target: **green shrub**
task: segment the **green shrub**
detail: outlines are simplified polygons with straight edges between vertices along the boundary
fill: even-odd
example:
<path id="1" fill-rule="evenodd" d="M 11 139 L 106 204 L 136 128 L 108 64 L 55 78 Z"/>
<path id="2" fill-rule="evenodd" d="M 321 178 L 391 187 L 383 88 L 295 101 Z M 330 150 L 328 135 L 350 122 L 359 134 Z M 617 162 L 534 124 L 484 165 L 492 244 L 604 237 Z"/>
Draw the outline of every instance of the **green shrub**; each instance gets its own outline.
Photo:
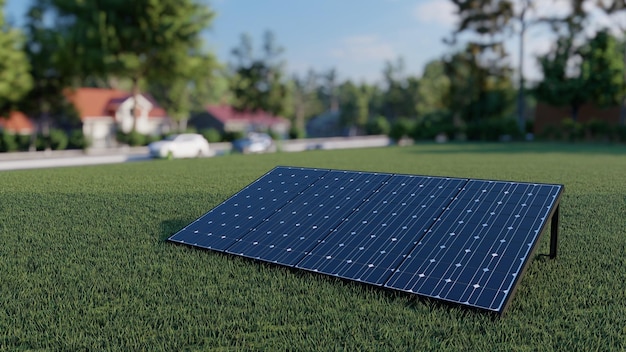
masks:
<path id="1" fill-rule="evenodd" d="M 541 138 L 539 139 L 552 140 L 559 140 L 562 138 L 562 134 L 561 129 L 554 125 L 550 124 L 545 126 L 539 137 Z"/>
<path id="2" fill-rule="evenodd" d="M 521 134 L 518 128 L 517 120 L 512 119 L 485 119 L 469 123 L 466 128 L 466 132 L 468 140 L 485 141 L 497 141 L 504 136 L 509 136 L 512 138 L 519 138 Z"/>
<path id="3" fill-rule="evenodd" d="M 617 140 L 621 142 L 626 143 L 626 125 L 618 125 L 616 128 L 615 133 L 617 137 Z"/>
<path id="4" fill-rule="evenodd" d="M 603 140 L 611 138 L 610 133 L 611 135 L 611 127 L 609 123 L 605 121 L 596 119 L 592 119 L 586 123 L 584 127 L 585 128 L 585 132 L 590 139 L 597 140 Z"/>
<path id="5" fill-rule="evenodd" d="M 306 132 L 304 129 L 300 129 L 292 125 L 289 131 L 289 138 L 292 139 L 301 139 L 306 138 Z"/>
<path id="6" fill-rule="evenodd" d="M 20 135 L 22 134 L 15 136 L 18 146 L 18 150 L 21 151 L 28 151 L 30 147 L 31 139 L 31 135 Z"/>
<path id="7" fill-rule="evenodd" d="M 572 142 L 581 140 L 584 135 L 584 129 L 582 124 L 570 118 L 566 118 L 561 122 L 561 126 L 563 131 L 564 138 L 567 140 Z"/>
<path id="8" fill-rule="evenodd" d="M 136 131 L 131 131 L 128 135 L 128 144 L 131 146 L 141 146 L 146 145 L 146 136 Z"/>
<path id="9" fill-rule="evenodd" d="M 49 137 L 49 145 L 52 150 L 64 150 L 68 147 L 69 139 L 65 131 L 58 129 L 51 129 Z"/>
<path id="10" fill-rule="evenodd" d="M 400 140 L 405 137 L 409 136 L 413 128 L 414 124 L 410 121 L 406 119 L 401 118 L 394 122 L 391 127 L 389 134 L 389 137 L 396 142 Z"/>
<path id="11" fill-rule="evenodd" d="M 202 134 L 206 140 L 210 143 L 216 143 L 221 142 L 222 138 L 221 134 L 217 129 L 213 128 L 209 128 L 202 131 Z"/>
<path id="12" fill-rule="evenodd" d="M 83 150 L 89 147 L 89 142 L 88 138 L 84 135 L 82 130 L 80 129 L 74 129 L 76 130 L 72 130 L 70 134 L 69 139 L 68 149 L 83 149 Z"/>
<path id="13" fill-rule="evenodd" d="M 389 135 L 391 128 L 391 126 L 388 120 L 383 116 L 378 116 L 370 121 L 365 125 L 366 134 L 371 135 Z"/>
<path id="14" fill-rule="evenodd" d="M 13 152 L 18 150 L 18 144 L 15 135 L 7 132 L 6 131 L 2 131 L 0 135 L 0 152 Z"/>
<path id="15" fill-rule="evenodd" d="M 235 140 L 240 139 L 244 137 L 244 133 L 240 131 L 235 131 L 233 132 L 225 132 L 223 136 L 223 141 L 227 142 L 231 142 Z"/>

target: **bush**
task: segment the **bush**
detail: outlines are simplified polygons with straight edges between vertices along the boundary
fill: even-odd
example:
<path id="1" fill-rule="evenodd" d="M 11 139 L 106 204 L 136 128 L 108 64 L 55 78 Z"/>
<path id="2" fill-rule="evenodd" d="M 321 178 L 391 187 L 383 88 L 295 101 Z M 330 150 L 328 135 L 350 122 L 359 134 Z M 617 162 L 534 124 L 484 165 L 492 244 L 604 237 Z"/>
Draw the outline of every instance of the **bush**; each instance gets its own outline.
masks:
<path id="1" fill-rule="evenodd" d="M 89 143 L 88 139 L 84 136 L 83 131 L 80 129 L 74 129 L 76 130 L 72 130 L 70 134 L 69 139 L 68 149 L 83 149 L 83 150 L 89 147 Z"/>
<path id="2" fill-rule="evenodd" d="M 414 124 L 410 121 L 406 119 L 398 119 L 391 127 L 389 134 L 389 137 L 396 142 L 404 138 L 409 136 L 413 128 Z"/>
<path id="3" fill-rule="evenodd" d="M 217 129 L 213 128 L 209 128 L 202 131 L 202 133 L 201 133 L 204 137 L 209 143 L 216 143 L 221 142 L 222 138 L 221 134 Z"/>
<path id="4" fill-rule="evenodd" d="M 584 130 L 582 124 L 570 118 L 567 118 L 562 121 L 561 125 L 565 139 L 572 142 L 576 141 L 581 140 L 584 134 Z"/>
<path id="5" fill-rule="evenodd" d="M 615 132 L 619 141 L 622 142 L 626 143 L 626 125 L 618 125 Z"/>
<path id="6" fill-rule="evenodd" d="M 611 138 L 610 133 L 611 135 L 611 127 L 609 123 L 605 121 L 596 119 L 592 119 L 586 123 L 584 127 L 585 129 L 585 133 L 589 139 L 596 140 L 607 140 Z"/>
<path id="7" fill-rule="evenodd" d="M 31 137 L 31 135 L 20 135 L 22 134 L 15 136 L 19 151 L 28 151 L 30 147 Z"/>
<path id="8" fill-rule="evenodd" d="M 560 140 L 562 137 L 562 132 L 557 126 L 549 124 L 551 125 L 547 125 L 541 133 L 540 138 L 548 140 Z"/>
<path id="9" fill-rule="evenodd" d="M 4 131 L 0 134 L 0 152 L 13 152 L 18 150 L 18 144 L 15 135 Z"/>
<path id="10" fill-rule="evenodd" d="M 128 135 L 128 144 L 131 146 L 141 146 L 146 145 L 146 136 L 136 131 L 131 131 Z"/>
<path id="11" fill-rule="evenodd" d="M 388 120 L 383 116 L 379 116 L 367 122 L 365 129 L 367 135 L 389 135 L 391 128 L 391 126 Z"/>
<path id="12" fill-rule="evenodd" d="M 64 150 L 68 147 L 69 139 L 65 131 L 58 129 L 51 129 L 49 137 L 49 145 L 52 150 Z"/>
<path id="13" fill-rule="evenodd" d="M 521 135 L 516 120 L 512 119 L 488 119 L 484 120 L 476 121 L 467 125 L 466 132 L 469 140 L 486 141 L 498 141 L 504 136 L 509 136 L 512 138 L 519 138 Z"/>
<path id="14" fill-rule="evenodd" d="M 132 131 L 129 133 L 125 133 L 118 131 L 116 135 L 116 138 L 118 142 L 132 146 L 142 146 L 147 144 L 148 137 L 136 131 Z"/>
<path id="15" fill-rule="evenodd" d="M 289 131 L 289 138 L 292 139 L 301 139 L 306 138 L 306 132 L 304 129 L 300 129 L 292 125 Z"/>
<path id="16" fill-rule="evenodd" d="M 223 137 L 223 141 L 227 142 L 231 142 L 235 140 L 240 139 L 244 137 L 244 133 L 240 131 L 237 131 L 233 132 L 228 132 L 224 133 Z"/>

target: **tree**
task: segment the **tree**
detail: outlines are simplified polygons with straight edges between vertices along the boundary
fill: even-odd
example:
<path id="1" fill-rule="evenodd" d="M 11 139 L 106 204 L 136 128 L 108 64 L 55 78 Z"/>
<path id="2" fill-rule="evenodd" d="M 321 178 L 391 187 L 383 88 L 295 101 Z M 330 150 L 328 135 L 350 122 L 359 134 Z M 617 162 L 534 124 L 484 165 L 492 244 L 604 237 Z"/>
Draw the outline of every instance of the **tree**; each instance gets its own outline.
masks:
<path id="1" fill-rule="evenodd" d="M 418 96 L 419 98 L 418 90 L 419 80 L 415 77 L 407 77 L 405 71 L 405 65 L 404 61 L 400 56 L 395 63 L 387 60 L 383 69 L 383 73 L 385 88 L 383 99 L 382 113 L 388 118 L 392 120 L 400 118 L 414 118 L 417 116 Z"/>
<path id="2" fill-rule="evenodd" d="M 234 97 L 234 107 L 240 110 L 262 110 L 280 116 L 288 116 L 291 108 L 290 102 L 291 98 L 289 88 L 283 78 L 284 64 L 279 58 L 284 50 L 276 44 L 274 33 L 270 31 L 265 33 L 261 56 L 255 57 L 251 37 L 246 34 L 242 34 L 240 45 L 231 51 L 236 60 L 233 65 L 233 77 L 231 83 L 231 87 Z"/>
<path id="3" fill-rule="evenodd" d="M 5 116 L 6 113 L 13 109 L 15 105 L 32 87 L 32 78 L 29 72 L 29 66 L 27 58 L 23 49 L 23 38 L 21 33 L 17 30 L 12 28 L 5 22 L 3 10 L 4 6 L 4 0 L 0 0 L 0 49 L 0 89 L 0 116 Z"/>
<path id="4" fill-rule="evenodd" d="M 540 62 L 544 77 L 536 89 L 538 99 L 554 105 L 561 106 L 566 105 L 570 107 L 572 112 L 571 117 L 575 122 L 578 118 L 578 112 L 583 103 L 590 102 L 602 106 L 617 104 L 626 93 L 626 85 L 623 74 L 624 66 L 616 39 L 606 31 L 599 31 L 590 41 L 579 47 L 574 44 L 572 37 L 562 37 L 557 41 L 556 50 L 540 58 Z"/>
<path id="5" fill-rule="evenodd" d="M 626 1 L 614 1 L 604 0 L 602 1 L 597 1 L 596 3 L 608 16 L 612 17 L 613 15 L 622 14 L 626 9 Z M 620 125 L 626 125 L 626 92 L 621 98 L 620 121 Z M 622 50 L 622 59 L 624 67 L 626 67 L 626 43 L 624 43 Z M 626 33 L 626 25 L 625 25 L 619 21 L 615 21 L 619 27 L 619 29 L 622 33 Z M 623 72 L 624 81 L 626 81 L 626 68 Z"/>
<path id="6" fill-rule="evenodd" d="M 317 94 L 319 86 L 318 88 L 319 75 L 312 70 L 309 70 L 305 77 L 293 76 L 292 81 L 293 94 L 294 128 L 299 131 L 305 131 L 305 123 L 308 118 L 322 112 L 322 104 Z"/>
<path id="7" fill-rule="evenodd" d="M 37 0 L 36 5 L 48 6 L 48 14 L 54 15 L 54 26 L 68 44 L 65 48 L 75 54 L 75 61 L 78 75 L 103 78 L 114 77 L 130 79 L 132 96 L 135 103 L 140 92 L 140 82 L 146 78 L 174 79 L 181 70 L 178 66 L 187 63 L 180 59 L 186 56 L 197 56 L 202 54 L 202 45 L 201 34 L 209 26 L 214 14 L 206 5 L 194 0 L 181 0 L 87 1 L 65 0 Z M 133 131 L 137 127 L 134 122 Z"/>
<path id="8" fill-rule="evenodd" d="M 34 81 L 33 87 L 25 98 L 20 102 L 20 109 L 36 121 L 37 132 L 43 135 L 46 141 L 50 131 L 50 126 L 53 121 L 65 127 L 73 125 L 78 119 L 77 114 L 66 99 L 64 95 L 64 90 L 71 86 L 74 69 L 69 51 L 64 48 L 65 43 L 61 35 L 53 29 L 46 26 L 44 19 L 46 8 L 40 4 L 34 4 L 27 12 L 25 29 L 27 38 L 25 48 L 30 66 L 30 73 Z M 32 134 L 30 150 L 36 150 L 36 134 Z"/>
<path id="9" fill-rule="evenodd" d="M 370 114 L 369 107 L 369 101 L 374 88 L 364 83 L 360 85 L 356 85 L 349 80 L 339 86 L 340 108 L 340 124 L 344 127 L 349 128 L 351 136 L 356 135 L 358 128 L 364 128 L 367 123 Z"/>
<path id="10" fill-rule="evenodd" d="M 204 54 L 204 55 L 181 57 L 179 64 L 175 66 L 178 70 L 172 78 L 164 78 L 159 75 L 153 78 L 148 78 L 148 90 L 173 119 L 178 122 L 178 129 L 183 132 L 186 128 L 188 119 L 192 110 L 200 108 L 197 104 L 206 104 L 210 102 L 211 97 L 212 85 L 218 65 L 216 58 L 210 54 Z"/>
<path id="11" fill-rule="evenodd" d="M 503 68 L 494 68 L 483 64 L 481 60 L 481 49 L 469 43 L 464 50 L 453 54 L 444 60 L 444 70 L 450 82 L 450 86 L 445 101 L 453 116 L 454 124 L 457 128 L 461 128 L 465 125 L 478 123 L 483 120 L 507 118 L 513 103 L 511 94 L 512 90 L 511 71 Z"/>
<path id="12" fill-rule="evenodd" d="M 419 80 L 418 91 L 419 98 L 418 99 L 417 111 L 420 118 L 433 113 L 447 109 L 445 102 L 445 97 L 449 90 L 451 85 L 451 82 L 449 78 L 445 73 L 445 62 L 441 60 L 435 60 L 426 64 L 423 75 Z"/>
<path id="13" fill-rule="evenodd" d="M 550 17 L 539 14 L 537 7 L 540 1 L 534 0 L 452 0 L 460 19 L 453 35 L 452 43 L 456 42 L 456 37 L 462 33 L 470 33 L 474 34 L 470 43 L 478 45 L 484 56 L 491 56 L 493 60 L 489 65 L 494 66 L 507 56 L 504 46 L 504 41 L 512 35 L 517 34 L 519 43 L 518 83 L 517 110 L 518 127 L 522 132 L 525 127 L 525 109 L 526 101 L 525 94 L 526 88 L 523 68 L 525 59 L 525 37 L 528 30 L 532 27 L 544 24 L 551 24 L 555 30 L 569 19 L 577 18 L 582 19 L 580 15 L 584 13 L 582 3 L 586 0 L 573 0 L 569 2 L 571 9 L 571 15 L 566 18 Z"/>

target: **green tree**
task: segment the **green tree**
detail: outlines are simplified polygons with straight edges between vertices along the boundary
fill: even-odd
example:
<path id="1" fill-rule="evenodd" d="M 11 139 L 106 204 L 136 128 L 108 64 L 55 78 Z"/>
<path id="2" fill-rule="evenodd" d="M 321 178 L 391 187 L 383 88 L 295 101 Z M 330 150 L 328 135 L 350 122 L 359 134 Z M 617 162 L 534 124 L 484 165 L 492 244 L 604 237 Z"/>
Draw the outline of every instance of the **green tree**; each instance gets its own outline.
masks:
<path id="1" fill-rule="evenodd" d="M 592 39 L 580 46 L 575 45 L 572 36 L 566 36 L 558 39 L 555 50 L 539 59 L 544 77 L 536 88 L 537 99 L 554 105 L 571 107 L 572 121 L 577 121 L 580 107 L 587 102 L 602 106 L 617 104 L 626 92 L 624 77 L 624 65 L 616 39 L 604 31 L 599 31 Z"/>
<path id="2" fill-rule="evenodd" d="M 272 31 L 265 32 L 261 56 L 255 57 L 251 37 L 246 34 L 242 34 L 240 45 L 231 51 L 236 60 L 233 66 L 233 75 L 231 83 L 234 105 L 238 110 L 262 110 L 280 116 L 289 116 L 291 107 L 291 91 L 283 78 L 284 64 L 280 59 L 283 49 L 276 44 L 275 37 Z"/>
<path id="3" fill-rule="evenodd" d="M 453 116 L 453 122 L 456 128 L 460 129 L 469 124 L 478 124 L 481 120 L 496 119 L 502 119 L 510 115 L 513 105 L 511 71 L 499 66 L 495 68 L 484 64 L 481 59 L 481 49 L 472 44 L 468 44 L 464 50 L 453 54 L 445 59 L 445 71 L 451 84 L 445 100 Z"/>
<path id="4" fill-rule="evenodd" d="M 152 78 L 148 76 L 148 90 L 173 119 L 178 122 L 178 130 L 185 131 L 187 126 L 187 122 L 191 111 L 198 108 L 197 103 L 206 99 L 205 104 L 210 103 L 210 93 L 212 90 L 212 84 L 218 64 L 216 58 L 210 54 L 181 57 L 179 63 L 174 68 L 179 70 L 171 78 L 158 75 Z"/>
<path id="5" fill-rule="evenodd" d="M 595 3 L 610 17 L 614 17 L 614 15 L 622 15 L 626 10 L 626 1 L 599 1 Z M 625 92 L 621 99 L 620 120 L 620 125 L 626 125 L 626 94 Z M 622 22 L 624 21 L 616 20 L 611 21 L 617 25 L 622 33 L 626 33 L 626 25 Z M 622 61 L 625 68 L 626 66 L 626 41 L 622 45 Z M 626 68 L 623 72 L 623 78 L 626 82 Z"/>
<path id="6" fill-rule="evenodd" d="M 417 108 L 418 116 L 422 117 L 437 112 L 442 111 L 447 109 L 445 98 L 451 86 L 450 78 L 446 76 L 445 67 L 445 63 L 441 60 L 435 60 L 426 64 L 423 74 L 419 81 L 418 89 L 418 95 L 419 95 Z"/>
<path id="7" fill-rule="evenodd" d="M 364 83 L 360 85 L 356 85 L 349 80 L 339 86 L 340 123 L 343 127 L 347 127 L 350 131 L 350 135 L 356 135 L 358 129 L 363 129 L 367 123 L 370 114 L 369 107 L 369 101 L 374 88 Z"/>
<path id="8" fill-rule="evenodd" d="M 484 54 L 493 58 L 489 65 L 497 67 L 497 63 L 508 56 L 503 43 L 512 35 L 517 35 L 519 46 L 518 54 L 519 58 L 518 73 L 517 119 L 520 130 L 524 131 L 526 114 L 525 109 L 526 104 L 524 71 L 525 51 L 525 39 L 527 31 L 532 27 L 539 25 L 552 24 L 554 28 L 567 21 L 567 18 L 560 18 L 550 17 L 537 13 L 536 6 L 539 0 L 451 0 L 459 17 L 458 25 L 453 34 L 452 44 L 461 33 L 472 33 L 470 44 L 477 45 Z M 581 15 L 583 10 L 582 4 L 583 0 L 574 0 L 570 2 L 572 14 Z"/>
<path id="9" fill-rule="evenodd" d="M 417 115 L 417 110 L 419 94 L 418 92 L 419 80 L 415 77 L 407 77 L 405 70 L 405 65 L 404 60 L 400 57 L 395 62 L 387 61 L 383 69 L 383 76 L 385 89 L 383 95 L 382 110 L 382 114 L 391 120 L 402 118 L 409 118 L 414 119 Z"/>
<path id="10" fill-rule="evenodd" d="M 29 64 L 25 53 L 23 49 L 24 40 L 22 34 L 16 29 L 11 28 L 5 21 L 3 10 L 5 1 L 0 0 L 0 46 L 3 50 L 0 50 L 0 116 L 5 116 L 5 114 L 14 108 L 16 103 L 32 88 L 32 78 L 29 72 Z"/>
<path id="11" fill-rule="evenodd" d="M 135 101 L 140 92 L 140 84 L 145 78 L 175 79 L 177 74 L 182 71 L 178 66 L 186 64 L 182 57 L 202 55 L 202 43 L 201 34 L 209 26 L 214 14 L 205 4 L 194 0 L 163 0 L 103 1 L 53 0 L 38 0 L 37 4 L 48 5 L 48 14 L 54 17 L 54 27 L 68 44 L 64 47 L 75 55 L 77 74 L 84 76 L 93 76 L 106 79 L 112 77 L 131 80 L 131 92 Z"/>
<path id="12" fill-rule="evenodd" d="M 48 144 L 51 124 L 55 124 L 65 127 L 76 127 L 78 120 L 78 114 L 64 96 L 64 90 L 72 86 L 72 78 L 74 74 L 74 67 L 70 52 L 64 47 L 65 43 L 62 36 L 55 30 L 45 25 L 44 16 L 47 10 L 42 4 L 36 3 L 27 11 L 25 30 L 27 39 L 25 49 L 30 66 L 30 73 L 34 81 L 33 87 L 25 98 L 20 102 L 20 109 L 26 113 L 35 120 L 38 133 L 43 135 L 43 141 Z M 35 151 L 37 134 L 32 134 L 30 144 L 30 149 Z"/>
<path id="13" fill-rule="evenodd" d="M 306 120 L 311 117 L 322 112 L 323 108 L 322 102 L 317 94 L 319 86 L 318 84 L 320 76 L 314 70 L 309 70 L 304 78 L 297 75 L 294 75 L 292 79 L 293 99 L 293 114 L 294 128 L 299 131 L 304 131 L 305 129 Z"/>

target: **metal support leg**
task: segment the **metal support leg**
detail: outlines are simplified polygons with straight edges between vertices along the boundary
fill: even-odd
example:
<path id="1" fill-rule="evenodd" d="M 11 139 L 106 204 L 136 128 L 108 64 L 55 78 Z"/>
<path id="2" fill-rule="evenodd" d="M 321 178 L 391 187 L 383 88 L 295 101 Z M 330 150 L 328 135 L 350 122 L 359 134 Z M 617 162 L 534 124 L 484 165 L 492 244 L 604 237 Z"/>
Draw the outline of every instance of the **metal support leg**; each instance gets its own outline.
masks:
<path id="1" fill-rule="evenodd" d="M 551 225 L 550 251 L 550 258 L 552 259 L 556 258 L 557 254 L 558 235 L 559 227 L 559 215 L 560 205 L 557 206 L 552 216 Z"/>

